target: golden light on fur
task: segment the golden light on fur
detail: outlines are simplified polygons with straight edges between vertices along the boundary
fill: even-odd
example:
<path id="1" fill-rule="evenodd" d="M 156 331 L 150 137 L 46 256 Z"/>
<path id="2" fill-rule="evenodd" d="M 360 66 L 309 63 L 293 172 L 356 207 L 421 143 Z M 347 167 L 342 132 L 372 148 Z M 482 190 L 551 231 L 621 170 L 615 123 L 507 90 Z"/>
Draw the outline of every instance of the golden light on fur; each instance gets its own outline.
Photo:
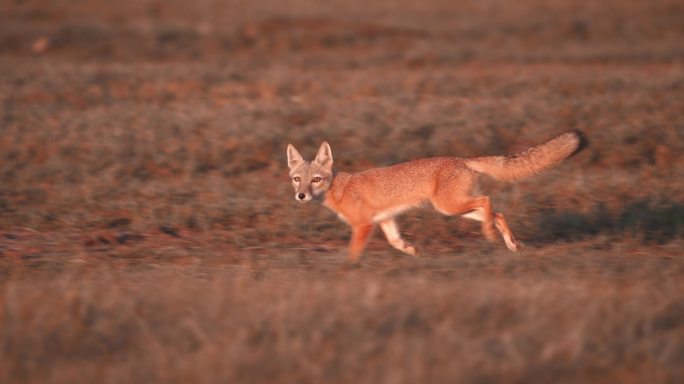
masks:
<path id="1" fill-rule="evenodd" d="M 381 168 L 376 168 L 357 173 L 332 173 L 333 156 L 330 146 L 326 141 L 322 143 L 314 160 L 308 163 L 291 144 L 287 147 L 288 164 L 296 199 L 301 202 L 309 201 L 318 196 L 325 196 L 323 203 L 351 226 L 352 236 L 349 246 L 349 259 L 355 261 L 361 255 L 374 226 L 379 224 L 389 243 L 397 249 L 408 254 L 418 255 L 416 248 L 403 240 L 394 217 L 428 202 L 439 212 L 450 216 L 457 215 L 481 222 L 483 235 L 490 241 L 496 240 L 496 229 L 501 234 L 508 249 L 514 252 L 518 252 L 518 244 L 502 213 L 494 211 L 488 196 L 474 194 L 479 176 L 485 174 L 497 180 L 512 181 L 528 177 L 557 164 L 581 150 L 587 143 L 580 131 L 569 131 L 561 134 L 544 143 L 512 156 L 494 156 L 465 159 L 453 157 L 426 158 Z"/>

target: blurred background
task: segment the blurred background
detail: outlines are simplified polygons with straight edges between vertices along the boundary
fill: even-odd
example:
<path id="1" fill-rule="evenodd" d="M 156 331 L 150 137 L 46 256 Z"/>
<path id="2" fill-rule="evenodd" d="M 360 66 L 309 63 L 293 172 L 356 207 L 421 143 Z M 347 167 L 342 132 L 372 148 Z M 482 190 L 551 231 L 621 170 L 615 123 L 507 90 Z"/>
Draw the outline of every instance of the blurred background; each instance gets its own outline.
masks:
<path id="1" fill-rule="evenodd" d="M 638 1 L 440 1 L 284 1 L 4 0 L 0 6 L 0 382 L 143 382 L 454 382 L 550 381 L 673 382 L 684 379 L 684 262 L 682 255 L 684 224 L 684 3 L 676 0 Z M 296 204 L 288 181 L 285 148 L 291 142 L 309 159 L 324 139 L 331 143 L 337 171 L 352 172 L 424 157 L 514 154 L 568 129 L 583 129 L 591 146 L 556 168 L 514 185 L 483 179 L 483 189 L 527 248 L 521 255 L 511 255 L 502 244 L 485 244 L 477 224 L 420 209 L 399 219 L 404 236 L 424 250 L 421 260 L 398 254 L 376 232 L 360 266 L 344 266 L 348 228 L 323 206 Z"/>

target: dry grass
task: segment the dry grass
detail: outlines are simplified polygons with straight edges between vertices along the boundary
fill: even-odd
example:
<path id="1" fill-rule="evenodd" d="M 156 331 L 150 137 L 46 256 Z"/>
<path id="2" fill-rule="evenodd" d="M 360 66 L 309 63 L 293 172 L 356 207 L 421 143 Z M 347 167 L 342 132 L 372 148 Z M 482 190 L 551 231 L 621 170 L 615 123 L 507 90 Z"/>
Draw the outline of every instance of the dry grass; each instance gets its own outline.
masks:
<path id="1" fill-rule="evenodd" d="M 0 9 L 0 382 L 407 382 L 681 382 L 684 378 L 684 184 L 684 90 L 683 5 L 674 0 L 585 2 L 528 0 L 513 3 L 376 1 L 262 1 L 254 4 L 237 1 L 123 1 L 115 2 L 4 2 Z M 358 267 L 343 263 L 348 228 L 322 207 L 295 204 L 287 179 L 284 148 L 291 141 L 309 158 L 323 139 L 331 142 L 338 170 L 353 171 L 428 156 L 514 153 L 566 129 L 585 130 L 591 147 L 557 168 L 514 185 L 484 180 L 483 186 L 527 248 L 518 256 L 482 241 L 476 224 L 420 210 L 399 219 L 406 237 L 420 245 L 426 256 L 416 260 L 396 253 L 377 233 Z"/>
<path id="2" fill-rule="evenodd" d="M 641 263 L 622 257 L 606 258 L 599 252 L 588 252 L 609 265 L 567 266 L 567 258 L 518 262 L 513 257 L 497 252 L 492 255 L 463 255 L 416 261 L 398 260 L 397 256 L 377 255 L 358 269 L 340 270 L 333 259 L 310 260 L 295 256 L 250 258 L 250 263 L 213 267 L 141 266 L 121 269 L 72 267 L 68 272 L 36 278 L 33 272 L 20 272 L 3 286 L 3 357 L 1 365 L 6 381 L 101 382 L 103 377 L 112 382 L 243 382 L 454 382 L 572 382 L 593 380 L 619 382 L 663 381 L 678 377 L 681 367 L 683 334 L 681 327 L 683 313 L 681 263 L 675 277 L 655 271 L 672 264 L 673 255 Z"/>

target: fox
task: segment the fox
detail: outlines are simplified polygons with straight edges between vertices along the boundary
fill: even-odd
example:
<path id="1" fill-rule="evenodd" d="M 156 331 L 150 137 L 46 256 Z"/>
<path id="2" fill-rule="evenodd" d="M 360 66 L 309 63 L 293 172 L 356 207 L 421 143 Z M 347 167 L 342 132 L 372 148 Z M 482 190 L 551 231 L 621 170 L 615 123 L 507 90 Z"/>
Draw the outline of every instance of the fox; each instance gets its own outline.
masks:
<path id="1" fill-rule="evenodd" d="M 292 144 L 287 145 L 287 165 L 296 200 L 301 203 L 319 200 L 352 228 L 348 249 L 348 260 L 355 263 L 362 254 L 374 228 L 379 225 L 389 244 L 400 251 L 413 256 L 419 256 L 417 248 L 402 239 L 396 220 L 397 216 L 410 210 L 428 204 L 441 213 L 448 216 L 459 216 L 480 222 L 483 235 L 490 242 L 497 241 L 496 230 L 500 233 L 507 248 L 513 252 L 518 252 L 520 244 L 512 232 L 503 214 L 494 211 L 489 196 L 477 194 L 479 176 L 485 175 L 499 181 L 514 181 L 529 177 L 556 165 L 581 151 L 588 144 L 585 136 L 580 130 L 572 130 L 560 134 L 541 144 L 515 155 L 466 158 L 452 157 L 436 157 L 419 159 L 384 167 L 370 169 L 357 173 L 333 172 L 333 159 L 331 147 L 326 141 L 322 142 L 313 161 L 306 161 Z"/>

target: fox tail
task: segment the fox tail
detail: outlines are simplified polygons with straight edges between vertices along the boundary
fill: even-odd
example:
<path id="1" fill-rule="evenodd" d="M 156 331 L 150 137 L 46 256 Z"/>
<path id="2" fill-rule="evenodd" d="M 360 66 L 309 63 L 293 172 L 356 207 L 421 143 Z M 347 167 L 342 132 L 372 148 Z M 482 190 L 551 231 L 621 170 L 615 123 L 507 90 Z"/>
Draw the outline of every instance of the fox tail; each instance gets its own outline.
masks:
<path id="1" fill-rule="evenodd" d="M 486 174 L 497 180 L 512 181 L 528 177 L 555 165 L 579 152 L 587 146 L 587 139 L 580 130 L 572 130 L 558 135 L 545 143 L 532 147 L 521 153 L 509 156 L 495 156 L 472 158 L 465 161 L 467 166 L 474 171 Z"/>

